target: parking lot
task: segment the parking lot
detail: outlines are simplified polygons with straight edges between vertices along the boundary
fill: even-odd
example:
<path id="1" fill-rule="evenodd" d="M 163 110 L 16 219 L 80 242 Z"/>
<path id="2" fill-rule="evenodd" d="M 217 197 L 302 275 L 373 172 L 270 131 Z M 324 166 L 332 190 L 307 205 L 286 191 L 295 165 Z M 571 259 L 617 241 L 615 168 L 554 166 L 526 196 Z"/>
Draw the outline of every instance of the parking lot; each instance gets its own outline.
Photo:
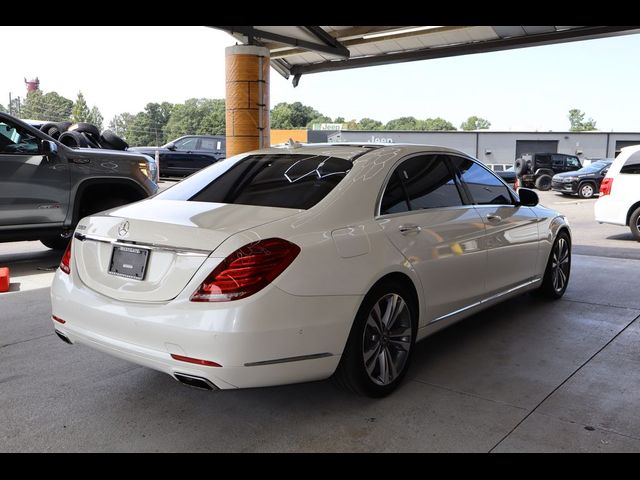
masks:
<path id="1" fill-rule="evenodd" d="M 562 300 L 549 303 L 526 294 L 470 318 L 419 343 L 407 383 L 391 396 L 378 400 L 355 396 L 336 388 L 328 381 L 278 387 L 212 393 L 184 387 L 167 375 L 120 360 L 81 345 L 66 345 L 53 332 L 48 288 L 59 257 L 37 242 L 0 243 L 0 266 L 12 267 L 11 292 L 0 296 L 0 452 L 34 451 L 61 452 L 90 451 L 408 451 L 412 452 L 607 451 L 640 451 L 640 418 L 636 415 L 639 383 L 640 302 L 636 291 L 640 280 L 640 248 L 626 228 L 597 224 L 593 219 L 593 200 L 581 200 L 550 192 L 539 192 L 542 204 L 566 213 L 573 230 L 573 261 L 570 285 Z"/>

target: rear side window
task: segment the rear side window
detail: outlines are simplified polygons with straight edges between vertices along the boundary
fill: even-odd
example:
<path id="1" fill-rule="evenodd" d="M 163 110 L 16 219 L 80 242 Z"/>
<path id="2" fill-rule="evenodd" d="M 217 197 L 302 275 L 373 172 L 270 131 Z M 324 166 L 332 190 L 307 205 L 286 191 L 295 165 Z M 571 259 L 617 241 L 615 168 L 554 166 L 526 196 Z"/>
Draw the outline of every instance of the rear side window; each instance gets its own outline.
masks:
<path id="1" fill-rule="evenodd" d="M 254 155 L 244 158 L 189 199 L 193 201 L 251 205 L 300 209 L 309 209 L 325 197 L 346 175 L 352 167 L 352 162 L 341 158 L 313 155 L 271 154 L 267 155 Z"/>
<path id="2" fill-rule="evenodd" d="M 459 157 L 452 157 L 453 163 L 460 173 L 462 179 L 469 191 L 475 203 L 481 205 L 509 205 L 513 203 L 512 198 L 507 187 L 493 174 L 476 163 L 468 159 Z"/>
<path id="3" fill-rule="evenodd" d="M 452 173 L 446 163 L 446 156 L 425 155 L 411 158 L 400 165 L 397 170 L 405 186 L 412 210 L 458 206 L 463 204 Z"/>
<path id="4" fill-rule="evenodd" d="M 404 188 L 401 182 L 397 169 L 392 175 L 388 183 L 382 198 L 380 213 L 383 215 L 397 213 L 405 212 L 409 210 L 409 206 Z"/>
<path id="5" fill-rule="evenodd" d="M 621 169 L 620 173 L 625 174 L 640 174 L 640 152 L 636 152 L 629 157 L 625 162 Z"/>

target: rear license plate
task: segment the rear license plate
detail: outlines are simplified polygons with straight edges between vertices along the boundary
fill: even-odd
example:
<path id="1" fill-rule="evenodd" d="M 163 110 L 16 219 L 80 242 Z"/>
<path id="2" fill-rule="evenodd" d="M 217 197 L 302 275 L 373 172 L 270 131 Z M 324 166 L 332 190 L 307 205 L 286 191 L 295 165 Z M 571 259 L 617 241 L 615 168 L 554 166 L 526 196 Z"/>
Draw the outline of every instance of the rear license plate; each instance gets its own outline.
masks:
<path id="1" fill-rule="evenodd" d="M 148 260 L 149 250 L 140 248 L 125 246 L 114 246 L 108 273 L 110 274 L 138 280 L 143 280 Z"/>

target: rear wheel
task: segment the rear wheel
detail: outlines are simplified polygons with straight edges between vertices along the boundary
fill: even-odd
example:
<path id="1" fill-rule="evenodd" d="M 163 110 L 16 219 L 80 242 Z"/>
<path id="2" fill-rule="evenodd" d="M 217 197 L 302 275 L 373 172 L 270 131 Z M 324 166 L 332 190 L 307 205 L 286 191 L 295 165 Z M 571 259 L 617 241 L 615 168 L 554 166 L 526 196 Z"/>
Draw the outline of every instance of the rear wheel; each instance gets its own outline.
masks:
<path id="1" fill-rule="evenodd" d="M 386 282 L 378 285 L 365 297 L 352 327 L 347 344 L 334 378 L 339 385 L 356 393 L 373 397 L 383 397 L 394 391 L 401 382 L 407 371 L 413 350 L 417 328 L 417 305 L 412 295 L 396 283 Z"/>
<path id="2" fill-rule="evenodd" d="M 557 236 L 551 251 L 544 274 L 542 285 L 537 291 L 540 295 L 550 299 L 558 299 L 563 296 L 567 288 L 570 275 L 571 263 L 571 243 L 569 235 L 564 231 Z"/>
<path id="3" fill-rule="evenodd" d="M 632 213 L 630 217 L 629 224 L 630 229 L 633 236 L 636 241 L 640 241 L 640 206 Z"/>
<path id="4" fill-rule="evenodd" d="M 578 192 L 580 198 L 586 199 L 591 198 L 594 196 L 595 192 L 595 186 L 593 183 L 587 182 L 588 183 L 584 183 L 579 187 Z"/>
<path id="5" fill-rule="evenodd" d="M 547 191 L 551 189 L 552 183 L 552 178 L 549 174 L 544 174 L 540 176 L 535 180 L 535 187 L 542 191 Z"/>

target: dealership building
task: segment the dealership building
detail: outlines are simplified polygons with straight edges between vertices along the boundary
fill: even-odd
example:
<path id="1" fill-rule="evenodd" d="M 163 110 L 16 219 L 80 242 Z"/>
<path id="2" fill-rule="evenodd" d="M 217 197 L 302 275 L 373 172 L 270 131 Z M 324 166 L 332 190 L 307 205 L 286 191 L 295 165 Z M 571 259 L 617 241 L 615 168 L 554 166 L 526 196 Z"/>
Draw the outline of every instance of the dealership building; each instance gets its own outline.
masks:
<path id="1" fill-rule="evenodd" d="M 547 132 L 451 131 L 428 132 L 424 131 L 378 131 L 340 130 L 327 135 L 327 142 L 405 143 L 447 146 L 464 152 L 488 164 L 512 164 L 516 158 L 537 153 L 561 153 L 575 155 L 582 159 L 613 158 L 626 146 L 640 144 L 640 132 Z"/>

